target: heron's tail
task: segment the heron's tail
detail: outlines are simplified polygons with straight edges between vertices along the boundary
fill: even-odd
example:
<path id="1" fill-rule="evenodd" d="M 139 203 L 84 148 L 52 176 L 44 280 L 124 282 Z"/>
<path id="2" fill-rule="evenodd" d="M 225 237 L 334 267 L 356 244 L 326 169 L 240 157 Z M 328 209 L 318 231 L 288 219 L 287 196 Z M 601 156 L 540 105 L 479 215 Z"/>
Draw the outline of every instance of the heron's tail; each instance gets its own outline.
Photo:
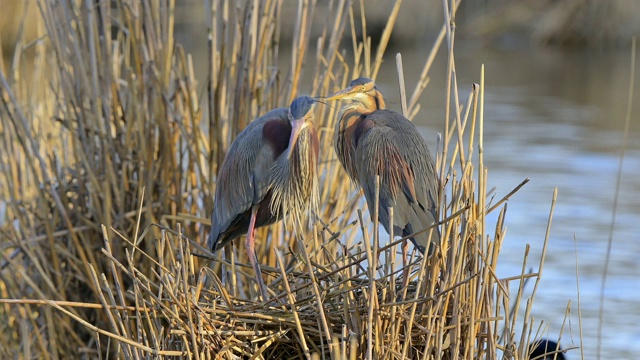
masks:
<path id="1" fill-rule="evenodd" d="M 438 222 L 436 215 L 430 211 L 425 211 L 421 208 L 417 209 L 414 208 L 414 211 L 411 215 L 411 219 L 403 231 L 403 236 L 407 236 L 427 228 Z M 433 254 L 435 247 L 439 245 L 441 236 L 439 228 L 437 226 L 433 228 L 415 236 L 411 239 L 416 248 L 423 254 L 429 256 Z"/>
<path id="2" fill-rule="evenodd" d="M 207 243 L 208 248 L 214 253 L 221 247 L 221 243 L 222 239 L 221 232 L 222 230 L 218 221 L 214 218 L 212 218 L 212 224 Z"/>

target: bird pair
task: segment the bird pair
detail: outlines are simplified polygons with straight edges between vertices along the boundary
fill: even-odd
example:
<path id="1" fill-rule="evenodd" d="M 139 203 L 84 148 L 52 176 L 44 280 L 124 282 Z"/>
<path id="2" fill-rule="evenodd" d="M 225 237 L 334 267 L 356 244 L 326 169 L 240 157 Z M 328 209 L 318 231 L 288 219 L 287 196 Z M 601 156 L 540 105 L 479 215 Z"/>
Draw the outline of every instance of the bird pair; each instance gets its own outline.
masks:
<path id="1" fill-rule="evenodd" d="M 261 274 L 254 246 L 254 229 L 272 224 L 284 217 L 298 226 L 308 209 L 317 210 L 318 183 L 317 168 L 319 141 L 313 122 L 313 106 L 316 100 L 307 96 L 300 96 L 293 100 L 289 108 L 278 108 L 267 113 L 250 123 L 236 138 L 229 149 L 218 174 L 212 219 L 212 228 L 208 243 L 209 248 L 215 252 L 240 235 L 246 234 L 245 247 L 256 276 L 262 297 L 266 302 L 268 295 Z M 337 156 L 350 178 L 363 189 L 372 218 L 376 197 L 376 175 L 379 179 L 378 196 L 378 219 L 389 233 L 390 221 L 389 207 L 394 209 L 393 233 L 404 237 L 415 234 L 410 240 L 421 253 L 431 254 L 434 245 L 439 243 L 440 234 L 437 228 L 414 234 L 437 224 L 438 196 L 438 180 L 434 162 L 424 140 L 410 121 L 399 113 L 385 109 L 384 99 L 372 80 L 367 78 L 357 78 L 346 88 L 325 98 L 325 101 L 344 99 L 353 101 L 341 107 L 335 127 L 334 143 Z M 403 247 L 403 257 L 406 263 L 406 247 Z"/>

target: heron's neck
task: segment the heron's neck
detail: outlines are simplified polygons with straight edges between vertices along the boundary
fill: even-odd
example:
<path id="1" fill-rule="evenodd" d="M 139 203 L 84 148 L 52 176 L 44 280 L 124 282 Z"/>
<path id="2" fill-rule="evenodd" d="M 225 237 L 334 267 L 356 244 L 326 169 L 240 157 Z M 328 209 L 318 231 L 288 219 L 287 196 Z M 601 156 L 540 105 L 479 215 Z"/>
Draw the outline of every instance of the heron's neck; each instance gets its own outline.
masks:
<path id="1" fill-rule="evenodd" d="M 371 113 L 377 110 L 385 109 L 385 102 L 383 97 L 381 93 L 375 89 L 370 92 L 366 94 L 366 98 L 359 98 L 357 102 L 361 108 L 364 108 L 364 111 L 360 111 L 363 113 Z"/>
<path id="2" fill-rule="evenodd" d="M 310 210 L 315 214 L 318 208 L 318 189 L 317 166 L 319 143 L 315 128 L 311 125 L 301 130 L 301 131 L 290 158 L 283 153 L 270 170 L 273 183 L 271 205 L 271 212 L 285 216 L 285 224 L 289 223 L 294 226 L 302 225 L 302 220 L 308 216 Z"/>
<path id="3" fill-rule="evenodd" d="M 385 102 L 380 92 L 375 90 L 370 93 L 365 94 L 365 96 L 359 97 L 350 103 L 344 105 L 339 112 L 338 117 L 338 122 L 337 124 L 341 132 L 356 125 L 361 120 L 361 116 L 370 114 L 378 110 L 385 109 Z"/>
<path id="4" fill-rule="evenodd" d="M 352 180 L 357 179 L 356 170 L 356 165 L 353 159 L 353 153 L 355 150 L 355 130 L 367 115 L 381 109 L 385 109 L 385 103 L 381 94 L 377 90 L 360 97 L 359 97 L 352 102 L 343 106 L 338 114 L 338 120 L 335 125 L 334 140 L 335 151 L 341 163 Z"/>

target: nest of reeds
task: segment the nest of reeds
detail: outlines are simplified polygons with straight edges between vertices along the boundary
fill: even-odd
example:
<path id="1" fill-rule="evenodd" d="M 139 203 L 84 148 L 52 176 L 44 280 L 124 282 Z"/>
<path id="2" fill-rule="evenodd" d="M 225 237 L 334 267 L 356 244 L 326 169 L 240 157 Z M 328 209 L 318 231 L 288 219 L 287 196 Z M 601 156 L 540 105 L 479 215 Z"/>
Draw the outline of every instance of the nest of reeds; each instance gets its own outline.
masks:
<path id="1" fill-rule="evenodd" d="M 377 78 L 401 2 L 396 1 L 374 53 L 370 38 L 357 39 L 354 29 L 358 23 L 366 37 L 366 17 L 356 21 L 351 2 L 340 2 L 316 9 L 315 3 L 301 2 L 293 25 L 282 20 L 283 1 L 267 0 L 239 2 L 205 1 L 209 31 L 207 78 L 196 80 L 191 57 L 173 40 L 175 2 L 118 0 L 109 2 L 39 2 L 38 40 L 16 46 L 30 51 L 17 53 L 8 68 L 2 63 L 0 125 L 1 210 L 0 229 L 3 258 L 0 265 L 1 322 L 0 355 L 12 358 L 270 358 L 397 359 L 410 358 L 527 358 L 527 343 L 536 336 L 529 314 L 531 299 L 526 302 L 524 325 L 517 325 L 525 280 L 539 275 L 522 272 L 504 280 L 495 275 L 509 194 L 494 204 L 487 202 L 487 173 L 482 156 L 483 84 L 471 86 L 466 105 L 459 105 L 453 48 L 455 3 L 444 1 L 446 19 L 412 93 L 405 92 L 401 57 L 397 57 L 403 112 L 411 119 L 420 113 L 418 99 L 427 85 L 432 60 L 446 38 L 449 50 L 447 98 L 452 111 L 447 111 L 436 160 L 443 186 L 441 214 L 442 243 L 432 258 L 412 256 L 405 270 L 396 254 L 403 239 L 390 241 L 360 209 L 358 199 L 331 150 L 336 109 L 324 105 L 316 115 L 321 136 L 321 208 L 308 232 L 295 237 L 278 224 L 258 232 L 257 252 L 272 296 L 266 303 L 257 302 L 244 251 L 228 247 L 224 258 L 204 248 L 217 170 L 232 139 L 252 119 L 270 109 L 288 104 L 298 93 L 327 94 L 361 74 Z M 283 47 L 280 34 L 293 28 L 289 69 L 277 69 Z M 489 234 L 486 215 L 499 210 L 499 219 Z M 312 23 L 320 24 L 321 32 L 311 35 Z M 515 295 L 508 290 L 511 282 L 517 283 Z M 351 34 L 351 45 L 342 39 L 344 33 Z M 200 107 L 199 84 L 206 106 Z"/>
<path id="2" fill-rule="evenodd" d="M 108 309 L 115 328 L 128 329 L 127 334 L 143 330 L 145 341 L 132 344 L 118 342 L 125 355 L 156 349 L 158 355 L 216 357 L 310 358 L 312 353 L 327 358 L 421 358 L 425 357 L 450 358 L 485 356 L 496 351 L 491 340 L 498 337 L 495 329 L 503 319 L 492 311 L 499 297 L 493 277 L 483 264 L 485 256 L 475 242 L 474 231 L 456 248 L 450 248 L 429 258 L 420 257 L 407 266 L 414 271 L 405 287 L 399 275 L 403 269 L 398 264 L 396 249 L 403 240 L 398 240 L 375 251 L 360 243 L 349 248 L 341 244 L 337 253 L 329 252 L 326 246 L 300 243 L 301 250 L 292 255 L 276 251 L 277 264 L 275 268 L 264 267 L 272 297 L 266 303 L 249 300 L 257 294 L 249 282 L 253 275 L 249 266 L 236 264 L 225 274 L 227 287 L 209 267 L 195 269 L 188 239 L 165 228 L 158 242 L 158 251 L 172 260 L 161 262 L 149 257 L 155 265 L 152 271 L 158 280 L 152 281 L 132 264 L 124 264 L 113 260 L 113 264 L 135 289 L 128 294 L 115 287 L 112 294 L 100 298 L 104 308 Z M 104 255 L 114 260 L 107 239 Z M 367 230 L 362 226 L 362 237 L 369 238 Z M 224 267 L 232 265 L 221 261 Z"/>

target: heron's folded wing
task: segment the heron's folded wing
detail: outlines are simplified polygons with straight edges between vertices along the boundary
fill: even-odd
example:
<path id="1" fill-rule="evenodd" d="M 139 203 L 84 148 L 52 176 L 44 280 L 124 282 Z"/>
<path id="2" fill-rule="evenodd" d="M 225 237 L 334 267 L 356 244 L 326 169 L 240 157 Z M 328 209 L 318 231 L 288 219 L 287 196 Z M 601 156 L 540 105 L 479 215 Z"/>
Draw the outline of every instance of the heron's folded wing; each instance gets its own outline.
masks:
<path id="1" fill-rule="evenodd" d="M 268 170 L 273 162 L 273 154 L 274 150 L 270 143 L 263 139 L 263 128 L 269 121 L 287 122 L 287 108 L 280 108 L 271 111 L 249 124 L 238 136 L 231 145 L 220 169 L 217 181 L 215 202 L 212 217 L 212 228 L 208 244 L 210 248 L 219 247 L 216 243 L 221 234 L 229 228 L 236 218 L 251 209 L 253 205 L 260 203 L 267 193 L 270 185 Z"/>

